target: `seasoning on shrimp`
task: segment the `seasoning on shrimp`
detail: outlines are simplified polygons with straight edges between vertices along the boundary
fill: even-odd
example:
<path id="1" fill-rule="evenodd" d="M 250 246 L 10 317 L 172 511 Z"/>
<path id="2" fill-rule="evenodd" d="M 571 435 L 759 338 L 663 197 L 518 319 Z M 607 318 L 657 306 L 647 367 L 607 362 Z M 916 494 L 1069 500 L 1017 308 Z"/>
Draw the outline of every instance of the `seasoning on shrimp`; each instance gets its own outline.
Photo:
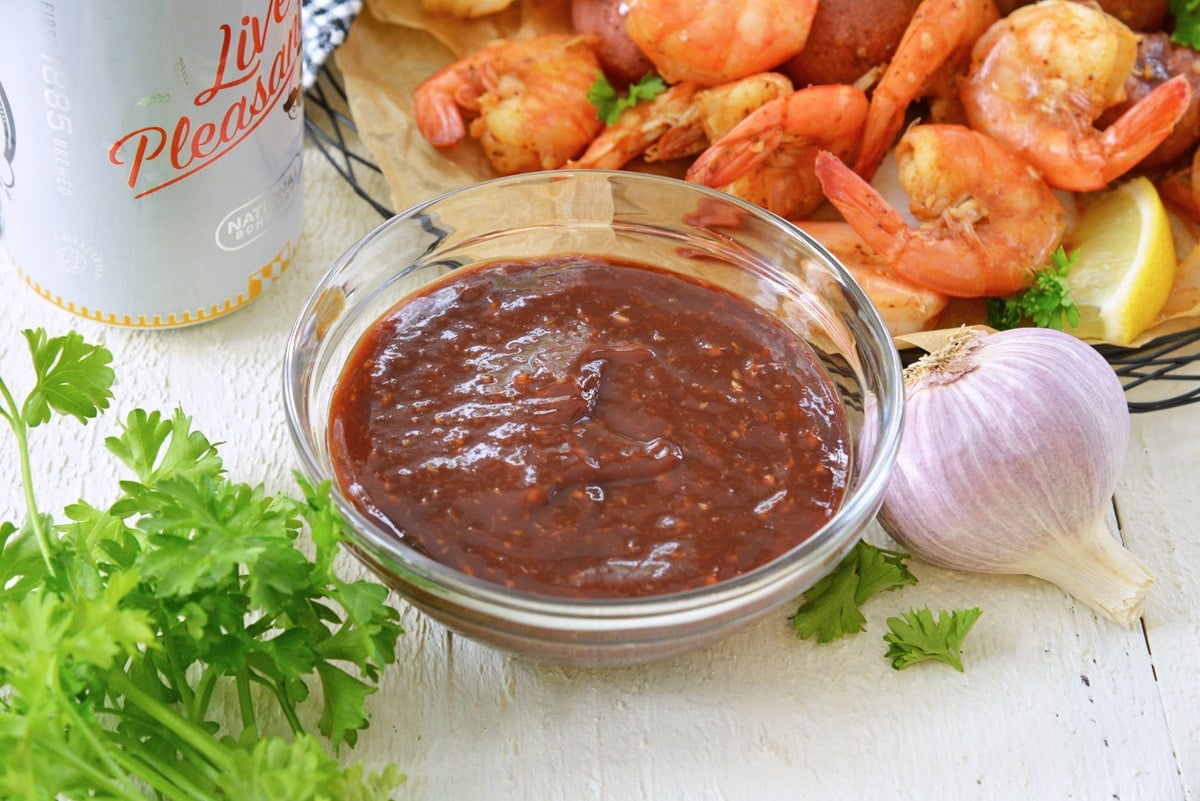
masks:
<path id="1" fill-rule="evenodd" d="M 1200 137 L 1200 54 L 1190 46 L 1173 42 L 1170 34 L 1163 32 L 1139 34 L 1135 66 L 1125 83 L 1126 101 L 1107 109 L 1098 121 L 1098 127 L 1105 127 L 1164 82 L 1177 75 L 1185 75 L 1192 89 L 1192 97 L 1187 109 L 1168 136 L 1147 156 L 1138 163 L 1138 171 L 1156 170 L 1173 165 L 1195 147 Z"/>
<path id="2" fill-rule="evenodd" d="M 603 126 L 586 94 L 600 70 L 593 37 L 562 34 L 549 34 L 533 38 L 501 40 L 444 68 L 421 83 L 414 93 L 414 115 L 419 131 L 434 147 L 453 147 L 469 133 L 479 140 L 492 167 L 502 175 L 557 168 L 581 152 Z"/>
<path id="3" fill-rule="evenodd" d="M 848 85 L 824 85 L 807 87 L 771 101 L 756 110 L 698 157 L 687 172 L 687 180 L 718 188 L 764 207 L 784 217 L 802 218 L 812 213 L 823 201 L 822 189 L 813 168 L 817 153 L 822 150 L 830 151 L 844 159 L 852 159 L 859 149 L 869 102 L 861 89 Z"/>
<path id="4" fill-rule="evenodd" d="M 566 167 L 592 169 L 620 169 L 669 131 L 682 124 L 685 119 L 697 115 L 692 101 L 699 85 L 693 82 L 686 81 L 670 86 L 649 101 L 626 107 L 615 121 L 605 127 L 588 146 L 578 159 L 568 161 Z"/>
<path id="5" fill-rule="evenodd" d="M 896 274 L 890 262 L 875 250 L 847 223 L 839 221 L 808 221 L 797 221 L 795 224 L 829 250 L 851 274 L 876 308 L 892 336 L 896 337 L 928 329 L 933 325 L 950 300 L 947 295 L 913 283 Z"/>
<path id="6" fill-rule="evenodd" d="M 629 0 L 625 26 L 633 41 L 655 65 L 660 75 L 670 83 L 691 79 L 705 85 L 714 85 L 772 69 L 800 52 L 806 42 L 818 5 L 817 0 Z"/>
<path id="7" fill-rule="evenodd" d="M 738 124 L 762 106 L 793 91 L 792 81 L 780 72 L 764 72 L 697 91 L 693 100 L 695 114 L 683 120 L 646 149 L 644 156 L 648 162 L 663 161 L 696 155 L 724 136 Z"/>
<path id="8" fill-rule="evenodd" d="M 617 169 L 640 155 L 648 162 L 671 160 L 694 155 L 722 136 L 753 111 L 772 99 L 786 95 L 793 90 L 791 80 L 779 73 L 767 72 L 758 74 L 705 89 L 693 81 L 685 81 L 673 85 L 649 102 L 625 110 L 614 124 L 607 127 L 596 137 L 579 159 L 568 163 L 571 167 Z"/>
<path id="9" fill-rule="evenodd" d="M 971 68 L 960 92 L 970 127 L 988 134 L 1028 159 L 1052 187 L 1073 191 L 1096 191 L 1124 174 L 1166 139 L 1191 102 L 1191 89 L 1186 78 L 1179 75 L 1159 85 L 1102 131 L 1093 124 L 1107 108 L 1125 100 L 1125 83 L 1135 64 L 1138 37 L 1116 18 L 1088 4 L 1061 0 L 1047 0 L 1017 9 L 988 29 L 974 46 Z"/>
<path id="10" fill-rule="evenodd" d="M 816 174 L 827 197 L 866 243 L 892 264 L 896 275 L 930 289 L 956 297 L 1004 297 L 1027 287 L 1060 243 L 1066 228 L 1066 209 L 1027 161 L 988 137 L 963 126 L 927 124 L 910 126 L 894 149 L 900 184 L 910 199 L 910 211 L 920 224 L 915 228 L 866 181 L 831 153 L 822 153 L 816 159 Z"/>
<path id="11" fill-rule="evenodd" d="M 961 71 L 965 75 L 973 44 L 1000 16 L 993 0 L 923 0 L 906 29 L 893 58 L 888 64 L 879 82 L 872 91 L 861 151 L 854 169 L 868 181 L 872 177 L 903 126 L 908 107 L 914 100 L 932 93 L 942 86 L 949 93 L 956 94 L 958 79 L 954 73 Z"/>

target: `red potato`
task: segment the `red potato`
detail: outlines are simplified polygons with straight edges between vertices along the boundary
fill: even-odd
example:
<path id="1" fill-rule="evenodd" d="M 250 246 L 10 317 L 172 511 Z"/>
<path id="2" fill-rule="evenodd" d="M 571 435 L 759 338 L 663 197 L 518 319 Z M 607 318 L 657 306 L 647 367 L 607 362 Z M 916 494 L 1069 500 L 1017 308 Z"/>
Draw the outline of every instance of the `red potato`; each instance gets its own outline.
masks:
<path id="1" fill-rule="evenodd" d="M 820 0 L 810 33 L 802 51 L 783 65 L 780 70 L 792 78 L 798 87 L 814 84 L 852 84 L 872 68 L 886 64 L 891 58 L 920 0 Z"/>
<path id="2" fill-rule="evenodd" d="M 1171 43 L 1169 33 L 1144 33 L 1139 38 L 1137 60 L 1132 74 L 1125 84 L 1126 101 L 1107 110 L 1098 121 L 1098 127 L 1106 127 L 1137 102 L 1171 77 L 1178 75 L 1186 76 L 1192 89 L 1192 97 L 1187 109 L 1167 138 L 1138 165 L 1141 170 L 1161 169 L 1173 165 L 1192 150 L 1200 139 L 1200 53 L 1187 46 Z"/>
<path id="3" fill-rule="evenodd" d="M 621 86 L 635 82 L 654 70 L 654 66 L 628 35 L 625 25 L 626 5 L 625 0 L 571 0 L 572 23 L 576 32 L 597 36 L 599 40 L 597 51 L 604 72 L 614 85 Z"/>
<path id="4" fill-rule="evenodd" d="M 1106 11 L 1119 19 L 1135 31 L 1154 31 L 1161 30 L 1165 24 L 1169 8 L 1169 0 L 1099 0 L 1099 5 Z"/>
<path id="5" fill-rule="evenodd" d="M 1169 0 L 1096 0 L 1096 4 L 1106 12 L 1120 20 L 1134 31 L 1154 31 L 1162 29 L 1167 18 L 1169 7 Z M 997 0 L 997 5 L 1002 15 L 1006 15 L 1018 7 L 1031 4 L 1035 0 Z M 1090 2 L 1090 0 L 1077 0 L 1081 2 Z"/>

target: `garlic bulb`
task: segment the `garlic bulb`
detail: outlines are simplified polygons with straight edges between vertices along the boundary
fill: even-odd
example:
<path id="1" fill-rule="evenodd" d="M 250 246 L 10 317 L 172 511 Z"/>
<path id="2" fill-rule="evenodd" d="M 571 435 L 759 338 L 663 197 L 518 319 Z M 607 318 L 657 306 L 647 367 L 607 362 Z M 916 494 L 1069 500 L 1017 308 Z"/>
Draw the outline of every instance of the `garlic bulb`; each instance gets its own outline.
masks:
<path id="1" fill-rule="evenodd" d="M 1105 511 L 1115 490 L 1129 437 L 1129 413 L 1122 387 L 1111 367 L 1094 349 L 1071 335 L 1050 329 L 1022 328 L 992 333 L 962 328 L 944 346 L 905 369 L 906 401 L 905 424 L 894 473 L 889 482 L 879 519 L 890 535 L 919 558 L 944 567 L 971 572 L 1027 574 L 1050 581 L 1118 623 L 1131 626 L 1154 579 L 1149 569 L 1105 531 Z"/>

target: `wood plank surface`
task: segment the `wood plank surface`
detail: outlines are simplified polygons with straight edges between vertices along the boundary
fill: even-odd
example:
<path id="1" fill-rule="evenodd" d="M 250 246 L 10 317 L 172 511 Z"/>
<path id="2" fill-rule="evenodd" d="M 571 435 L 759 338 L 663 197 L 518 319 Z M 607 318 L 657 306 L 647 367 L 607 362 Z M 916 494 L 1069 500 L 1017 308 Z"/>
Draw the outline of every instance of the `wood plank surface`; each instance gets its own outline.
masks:
<path id="1" fill-rule="evenodd" d="M 1125 539 L 1130 548 L 1141 555 L 1157 576 L 1157 583 L 1148 596 L 1143 618 L 1147 641 L 1187 798 L 1200 798 L 1200 587 L 1194 572 L 1200 564 L 1200 405 L 1171 409 L 1134 416 L 1130 450 L 1115 501 Z"/>

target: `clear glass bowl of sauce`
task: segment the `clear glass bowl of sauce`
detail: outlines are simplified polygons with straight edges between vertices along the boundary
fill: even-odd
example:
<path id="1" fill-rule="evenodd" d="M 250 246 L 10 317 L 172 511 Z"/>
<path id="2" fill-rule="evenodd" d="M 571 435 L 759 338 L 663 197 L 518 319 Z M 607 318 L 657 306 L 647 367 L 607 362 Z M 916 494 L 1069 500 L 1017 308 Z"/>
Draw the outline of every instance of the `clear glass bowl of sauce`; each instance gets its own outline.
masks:
<path id="1" fill-rule="evenodd" d="M 882 321 L 847 272 L 813 240 L 774 215 L 715 191 L 669 178 L 629 172 L 555 171 L 502 178 L 451 192 L 397 215 L 357 242 L 323 277 L 297 319 L 285 355 L 285 406 L 303 471 L 314 480 L 330 479 L 356 554 L 406 600 L 461 635 L 544 661 L 584 665 L 643 663 L 712 642 L 789 603 L 835 566 L 876 514 L 900 437 L 903 391 L 898 355 Z"/>

